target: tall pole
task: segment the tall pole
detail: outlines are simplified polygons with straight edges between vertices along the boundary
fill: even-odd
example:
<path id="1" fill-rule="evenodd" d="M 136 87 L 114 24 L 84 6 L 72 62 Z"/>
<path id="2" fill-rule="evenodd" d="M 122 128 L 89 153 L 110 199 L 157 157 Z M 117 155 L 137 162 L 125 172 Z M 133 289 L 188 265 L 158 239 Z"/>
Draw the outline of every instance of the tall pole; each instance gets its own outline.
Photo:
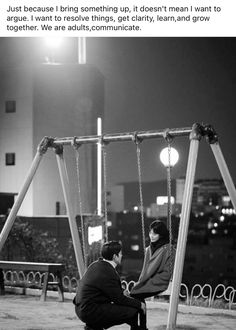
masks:
<path id="1" fill-rule="evenodd" d="M 64 197 L 68 216 L 69 220 L 69 224 L 72 238 L 75 255 L 80 278 L 82 278 L 83 275 L 85 271 L 85 267 L 82 252 L 78 230 L 78 228 L 76 222 L 75 214 L 74 214 L 70 197 L 69 181 L 66 166 L 63 155 L 63 147 L 58 147 L 55 149 L 56 153 L 57 162 L 61 180 Z"/>
<path id="2" fill-rule="evenodd" d="M 78 63 L 81 64 L 86 64 L 86 38 L 84 37 L 79 37 L 78 40 Z"/>
<path id="3" fill-rule="evenodd" d="M 182 278 L 186 246 L 189 223 L 189 219 L 190 215 L 193 190 L 194 179 L 195 175 L 199 143 L 201 136 L 198 131 L 198 127 L 199 126 L 195 125 L 191 134 L 190 135 L 190 149 L 189 153 L 185 185 L 183 199 L 180 224 L 177 247 L 175 261 L 173 276 L 172 286 L 171 291 L 169 313 L 168 312 L 167 330 L 176 330 L 176 322 L 180 289 Z"/>
<path id="4" fill-rule="evenodd" d="M 24 182 L 17 198 L 11 210 L 2 230 L 0 236 L 0 252 L 2 248 L 14 223 L 16 216 L 21 205 L 28 190 L 36 171 L 45 152 L 47 151 L 48 145 L 50 143 L 50 139 L 46 137 L 41 142 L 38 147 L 37 151 L 30 168 L 28 173 L 27 174 Z"/>
<path id="5" fill-rule="evenodd" d="M 97 144 L 97 214 L 98 216 L 102 216 L 102 141 L 100 138 L 100 140 Z M 103 119 L 99 118 L 97 120 L 97 135 L 100 136 L 102 135 L 102 120 Z"/>

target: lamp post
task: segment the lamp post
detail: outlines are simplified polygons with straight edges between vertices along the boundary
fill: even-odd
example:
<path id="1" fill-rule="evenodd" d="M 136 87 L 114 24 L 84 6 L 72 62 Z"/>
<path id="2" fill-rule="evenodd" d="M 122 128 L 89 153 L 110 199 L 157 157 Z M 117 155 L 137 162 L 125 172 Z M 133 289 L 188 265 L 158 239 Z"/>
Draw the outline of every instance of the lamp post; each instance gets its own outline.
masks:
<path id="1" fill-rule="evenodd" d="M 168 229 L 171 224 L 171 169 L 175 166 L 179 159 L 179 154 L 177 150 L 169 146 L 165 148 L 161 151 L 160 155 L 160 159 L 162 163 L 166 168 L 167 172 L 167 188 L 168 206 L 167 225 Z"/>

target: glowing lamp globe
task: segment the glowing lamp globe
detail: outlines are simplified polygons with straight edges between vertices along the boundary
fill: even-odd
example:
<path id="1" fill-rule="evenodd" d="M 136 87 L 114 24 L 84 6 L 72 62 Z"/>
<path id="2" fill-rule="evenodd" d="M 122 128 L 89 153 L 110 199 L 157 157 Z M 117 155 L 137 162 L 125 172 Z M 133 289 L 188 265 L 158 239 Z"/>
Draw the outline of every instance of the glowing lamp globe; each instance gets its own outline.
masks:
<path id="1" fill-rule="evenodd" d="M 47 47 L 52 49 L 56 49 L 60 47 L 62 43 L 62 38 L 60 37 L 47 37 L 43 40 L 45 40 L 45 43 Z"/>
<path id="2" fill-rule="evenodd" d="M 162 163 L 165 167 L 168 167 L 169 165 L 169 152 L 168 147 L 167 147 L 163 149 L 160 154 L 160 159 Z M 171 147 L 170 150 L 170 167 L 171 167 L 175 166 L 179 159 L 179 155 L 178 151 L 174 148 Z"/>

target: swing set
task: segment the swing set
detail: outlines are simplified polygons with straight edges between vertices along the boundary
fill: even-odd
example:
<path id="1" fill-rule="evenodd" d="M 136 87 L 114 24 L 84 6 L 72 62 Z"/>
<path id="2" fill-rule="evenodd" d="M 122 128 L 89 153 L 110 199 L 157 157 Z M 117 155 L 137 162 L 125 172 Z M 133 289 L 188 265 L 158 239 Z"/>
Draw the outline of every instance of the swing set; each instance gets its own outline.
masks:
<path id="1" fill-rule="evenodd" d="M 172 330 L 176 329 L 176 323 L 180 288 L 183 270 L 191 205 L 196 167 L 199 146 L 200 140 L 204 137 L 210 145 L 234 208 L 236 210 L 236 190 L 220 147 L 217 134 L 212 126 L 208 125 L 195 124 L 191 127 L 167 129 L 163 130 L 142 131 L 129 133 L 107 134 L 101 134 L 90 136 L 84 136 L 57 138 L 45 137 L 38 146 L 37 151 L 25 180 L 0 235 L 0 252 L 14 223 L 18 211 L 22 203 L 39 165 L 42 158 L 49 148 L 53 149 L 56 155 L 57 162 L 68 216 L 70 229 L 75 253 L 76 261 L 80 277 L 82 277 L 86 268 L 86 256 L 83 254 L 85 238 L 81 194 L 79 164 L 79 147 L 84 144 L 96 144 L 102 151 L 103 166 L 104 204 L 105 232 L 105 240 L 108 240 L 107 223 L 106 177 L 106 144 L 114 142 L 134 141 L 136 145 L 139 182 L 139 190 L 141 210 L 142 234 L 143 246 L 145 249 L 144 212 L 143 208 L 142 185 L 140 151 L 140 144 L 144 139 L 165 138 L 168 144 L 169 156 L 169 164 L 167 169 L 168 193 L 168 204 L 170 207 L 171 189 L 170 166 L 170 145 L 172 140 L 177 137 L 189 137 L 190 143 L 185 184 L 176 252 L 175 260 L 172 278 L 172 284 L 170 298 L 170 303 L 166 330 Z M 69 183 L 63 151 L 64 146 L 74 146 L 76 153 L 76 163 L 78 183 L 79 200 L 82 234 L 83 250 L 81 244 L 79 234 L 69 192 Z M 171 208 L 168 206 L 168 213 L 167 217 L 170 234 L 170 242 L 172 241 L 171 218 Z M 98 214 L 102 221 L 103 215 L 99 207 Z"/>

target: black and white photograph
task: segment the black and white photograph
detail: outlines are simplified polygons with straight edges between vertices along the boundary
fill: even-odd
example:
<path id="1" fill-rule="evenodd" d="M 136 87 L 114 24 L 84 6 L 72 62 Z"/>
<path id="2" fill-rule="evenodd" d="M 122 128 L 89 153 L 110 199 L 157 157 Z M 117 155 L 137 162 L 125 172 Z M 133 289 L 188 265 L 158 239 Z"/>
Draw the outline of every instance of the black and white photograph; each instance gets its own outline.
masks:
<path id="1" fill-rule="evenodd" d="M 236 128 L 236 37 L 45 37 L 0 37 L 0 330 L 11 329 L 40 330 L 73 329 L 98 330 L 107 329 L 126 330 L 195 330 L 212 329 L 217 330 L 236 329 L 236 157 L 235 152 Z"/>

